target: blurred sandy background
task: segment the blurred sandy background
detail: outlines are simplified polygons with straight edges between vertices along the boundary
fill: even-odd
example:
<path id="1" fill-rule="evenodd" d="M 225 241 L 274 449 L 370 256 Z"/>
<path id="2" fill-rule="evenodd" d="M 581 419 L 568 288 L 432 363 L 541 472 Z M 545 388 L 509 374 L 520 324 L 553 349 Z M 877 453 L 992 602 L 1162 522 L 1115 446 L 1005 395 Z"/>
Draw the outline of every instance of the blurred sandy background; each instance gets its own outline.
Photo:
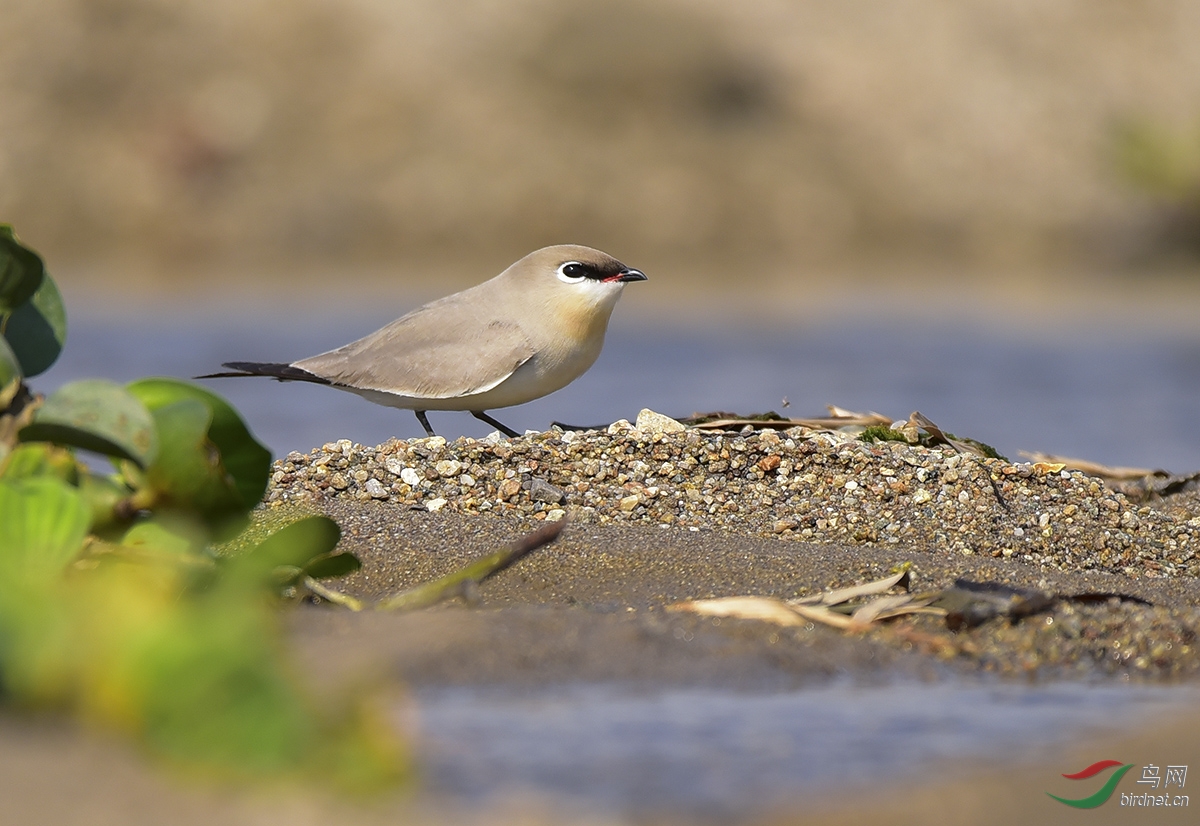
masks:
<path id="1" fill-rule="evenodd" d="M 67 282 L 140 291 L 205 290 L 222 281 L 270 290 L 329 274 L 396 278 L 427 268 L 465 286 L 542 244 L 572 241 L 601 247 L 689 292 L 697 285 L 742 290 L 764 284 L 869 286 L 898 272 L 940 274 L 951 283 L 1042 289 L 1060 279 L 1078 294 L 1097 275 L 1106 284 L 1148 284 L 1146 273 L 1175 272 L 1168 294 L 1188 281 L 1200 240 L 1200 5 L 1188 0 L 938 0 L 912 1 L 526 0 L 6 0 L 0 35 L 0 212 Z"/>

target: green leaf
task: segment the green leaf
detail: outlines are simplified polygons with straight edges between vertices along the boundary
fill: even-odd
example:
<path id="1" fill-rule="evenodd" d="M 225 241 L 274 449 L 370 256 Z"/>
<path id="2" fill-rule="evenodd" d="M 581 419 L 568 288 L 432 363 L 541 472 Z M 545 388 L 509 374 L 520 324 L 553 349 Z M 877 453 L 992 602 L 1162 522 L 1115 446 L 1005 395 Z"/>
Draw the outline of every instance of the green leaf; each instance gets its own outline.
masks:
<path id="1" fill-rule="evenodd" d="M 158 435 L 159 451 L 154 462 L 146 468 L 146 482 L 162 495 L 163 504 L 193 511 L 213 520 L 245 511 L 229 476 L 222 464 L 222 456 L 207 437 L 212 417 L 211 410 L 201 401 L 184 398 L 169 404 L 157 407 L 151 412 Z"/>
<path id="2" fill-rule="evenodd" d="M 81 495 L 67 483 L 52 478 L 41 477 L 11 481 L 0 479 L 0 577 L 6 582 L 22 582 L 30 584 L 44 584 L 52 580 L 79 551 L 87 534 L 91 514 Z"/>
<path id="3" fill-rule="evenodd" d="M 121 512 L 121 503 L 129 499 L 132 491 L 119 476 L 101 476 L 90 473 L 84 473 L 79 477 L 78 488 L 89 508 L 92 515 L 91 532 L 96 533 L 106 532 L 109 528 L 124 526 L 133 515 Z"/>
<path id="4" fill-rule="evenodd" d="M 260 503 L 270 477 L 271 453 L 254 438 L 234 408 L 221 397 L 199 386 L 171 378 L 147 378 L 132 383 L 127 387 L 151 412 L 184 399 L 201 402 L 210 410 L 211 419 L 207 431 L 207 439 L 219 454 L 220 464 L 229 475 L 232 485 L 244 510 L 248 510 Z"/>
<path id="5" fill-rule="evenodd" d="M 185 603 L 156 628 L 146 630 L 147 638 L 136 651 L 130 652 L 134 684 L 142 687 L 141 728 L 145 740 L 158 753 L 179 764 L 252 778 L 300 772 L 319 742 L 318 720 L 292 682 L 276 648 L 273 629 L 252 600 L 215 598 Z"/>
<path id="6" fill-rule="evenodd" d="M 206 536 L 202 526 L 187 519 L 172 515 L 164 515 L 141 521 L 131 527 L 121 539 L 120 545 L 125 548 L 172 554 L 184 554 L 197 552 L 205 544 Z"/>
<path id="7" fill-rule="evenodd" d="M 45 442 L 18 444 L 0 463 L 0 475 L 10 481 L 23 478 L 46 477 L 54 477 L 73 485 L 79 482 L 79 465 L 71 451 Z"/>
<path id="8" fill-rule="evenodd" d="M 0 336 L 0 411 L 8 409 L 20 388 L 23 376 L 19 360 L 4 338 Z"/>
<path id="9" fill-rule="evenodd" d="M 337 523 L 328 517 L 318 515 L 304 518 L 291 523 L 273 533 L 251 550 L 229 559 L 230 579 L 251 584 L 271 582 L 276 569 L 286 566 L 297 569 L 302 573 L 309 564 L 331 553 L 340 539 L 341 532 Z"/>
<path id="10" fill-rule="evenodd" d="M 31 298 L 16 308 L 8 319 L 3 333 L 19 361 L 26 376 L 35 376 L 45 371 L 56 361 L 64 346 L 67 330 L 66 312 L 61 295 L 54 280 L 46 273 L 40 286 Z"/>
<path id="11" fill-rule="evenodd" d="M 325 579 L 341 577 L 359 570 L 362 566 L 358 558 L 350 552 L 331 552 L 312 558 L 304 568 L 303 574 L 314 579 Z"/>
<path id="12" fill-rule="evenodd" d="M 105 380 L 83 380 L 68 384 L 51 394 L 34 416 L 33 422 L 20 430 L 19 437 L 22 441 L 48 441 L 131 460 L 143 466 L 154 460 L 158 447 L 154 420 L 138 399 L 119 385 Z"/>
<path id="13" fill-rule="evenodd" d="M 5 316 L 27 301 L 40 287 L 44 274 L 44 265 L 38 254 L 26 247 L 18 241 L 10 225 L 0 223 L 0 316 Z"/>

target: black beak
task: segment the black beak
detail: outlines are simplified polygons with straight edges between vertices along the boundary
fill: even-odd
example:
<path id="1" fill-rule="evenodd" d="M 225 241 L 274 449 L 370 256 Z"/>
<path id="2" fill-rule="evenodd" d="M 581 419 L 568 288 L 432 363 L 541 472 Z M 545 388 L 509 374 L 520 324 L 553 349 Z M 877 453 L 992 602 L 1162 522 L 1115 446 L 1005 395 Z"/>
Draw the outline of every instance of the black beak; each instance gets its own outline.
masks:
<path id="1" fill-rule="evenodd" d="M 648 280 L 647 276 L 639 270 L 627 268 L 621 271 L 617 277 L 611 280 L 622 282 L 644 281 Z"/>

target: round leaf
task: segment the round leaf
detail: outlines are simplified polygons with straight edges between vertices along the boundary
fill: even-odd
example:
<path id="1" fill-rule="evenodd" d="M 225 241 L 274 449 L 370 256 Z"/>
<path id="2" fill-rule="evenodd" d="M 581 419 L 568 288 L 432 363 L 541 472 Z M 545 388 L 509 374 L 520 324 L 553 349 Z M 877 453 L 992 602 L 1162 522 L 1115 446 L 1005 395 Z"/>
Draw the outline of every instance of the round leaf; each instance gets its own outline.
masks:
<path id="1" fill-rule="evenodd" d="M 51 394 L 35 414 L 33 422 L 20 430 L 19 437 L 22 441 L 48 441 L 127 459 L 145 467 L 154 459 L 158 448 L 154 420 L 140 401 L 121 386 L 105 380 L 83 380 L 68 384 Z"/>
<path id="2" fill-rule="evenodd" d="M 212 420 L 212 411 L 200 399 L 182 398 L 177 401 L 155 409 L 152 413 L 158 435 L 159 451 L 154 461 L 145 471 L 145 486 L 152 492 L 155 506 L 183 511 L 199 517 L 213 533 L 213 539 L 227 538 L 242 529 L 249 509 L 245 504 L 232 476 L 224 465 L 222 454 L 208 437 Z"/>
<path id="3" fill-rule="evenodd" d="M 207 431 L 207 439 L 219 453 L 220 464 L 230 476 L 232 485 L 244 509 L 248 510 L 258 504 L 264 494 L 270 475 L 271 453 L 254 438 L 234 408 L 221 397 L 199 386 L 171 378 L 148 378 L 131 383 L 128 388 L 151 412 L 184 399 L 202 402 L 210 412 L 211 419 Z"/>
<path id="4" fill-rule="evenodd" d="M 159 450 L 155 460 L 145 471 L 149 485 L 165 496 L 166 503 L 216 519 L 244 511 L 232 480 L 222 464 L 220 454 L 207 437 L 212 418 L 210 410 L 202 401 L 184 398 L 152 410 L 152 415 L 158 434 Z"/>
<path id="5" fill-rule="evenodd" d="M 82 496 L 71 486 L 57 479 L 41 477 L 0 482 L 0 578 L 30 584 L 46 583 L 59 573 L 81 548 L 90 523 L 90 511 Z"/>
<path id="6" fill-rule="evenodd" d="M 12 312 L 4 329 L 4 335 L 19 361 L 26 376 L 35 376 L 45 371 L 54 363 L 62 351 L 66 338 L 66 314 L 61 295 L 53 279 L 46 273 L 36 293 Z"/>
<path id="7" fill-rule="evenodd" d="M 11 226 L 0 223 L 0 316 L 10 313 L 30 298 L 40 287 L 44 274 L 44 266 L 40 257 L 17 240 Z"/>

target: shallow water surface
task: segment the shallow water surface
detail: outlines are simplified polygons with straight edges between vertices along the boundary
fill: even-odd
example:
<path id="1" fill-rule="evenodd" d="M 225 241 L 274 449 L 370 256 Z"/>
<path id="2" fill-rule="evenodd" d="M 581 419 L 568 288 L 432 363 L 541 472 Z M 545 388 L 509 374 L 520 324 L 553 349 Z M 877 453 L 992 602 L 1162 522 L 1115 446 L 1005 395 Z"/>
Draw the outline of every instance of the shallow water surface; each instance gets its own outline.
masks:
<path id="1" fill-rule="evenodd" d="M 633 318 L 617 313 L 599 362 L 572 385 L 543 399 L 494 414 L 515 429 L 545 429 L 553 420 L 590 425 L 634 417 L 643 406 L 676 416 L 715 409 L 747 413 L 771 410 L 799 416 L 823 415 L 827 403 L 902 418 L 917 409 L 949 431 L 983 440 L 1015 460 L 1019 450 L 1037 450 L 1113 464 L 1163 468 L 1177 472 L 1200 471 L 1200 326 L 1192 333 L 1144 328 L 1111 333 L 1095 328 L 1041 333 L 943 320 L 905 321 L 871 315 L 840 318 L 796 328 L 731 326 Z M 221 362 L 233 360 L 291 361 L 343 344 L 391 320 L 391 311 L 373 318 L 313 310 L 275 315 L 205 311 L 115 318 L 75 311 L 64 358 L 34 386 L 45 391 L 74 378 L 97 376 L 128 380 L 144 375 L 191 376 L 220 369 Z M 373 445 L 390 438 L 423 435 L 411 412 L 380 407 L 326 387 L 252 379 L 222 379 L 207 383 L 242 410 L 253 429 L 278 455 L 342 438 Z M 465 413 L 432 413 L 430 419 L 439 434 L 484 436 L 490 428 Z"/>
<path id="2" fill-rule="evenodd" d="M 491 800 L 527 796 L 560 805 L 632 815 L 655 811 L 675 811 L 722 821 L 820 793 L 835 794 L 842 789 L 920 778 L 931 780 L 950 767 L 975 764 L 1002 770 L 1004 765 L 1050 758 L 1063 746 L 1089 735 L 1104 738 L 1195 705 L 1200 696 L 1194 687 L 1062 683 L 1041 685 L 945 683 L 906 683 L 867 687 L 840 685 L 782 693 L 758 694 L 701 689 L 635 693 L 604 687 L 573 688 L 524 698 L 499 690 L 443 690 L 418 697 L 418 751 L 429 790 L 482 804 Z"/>

